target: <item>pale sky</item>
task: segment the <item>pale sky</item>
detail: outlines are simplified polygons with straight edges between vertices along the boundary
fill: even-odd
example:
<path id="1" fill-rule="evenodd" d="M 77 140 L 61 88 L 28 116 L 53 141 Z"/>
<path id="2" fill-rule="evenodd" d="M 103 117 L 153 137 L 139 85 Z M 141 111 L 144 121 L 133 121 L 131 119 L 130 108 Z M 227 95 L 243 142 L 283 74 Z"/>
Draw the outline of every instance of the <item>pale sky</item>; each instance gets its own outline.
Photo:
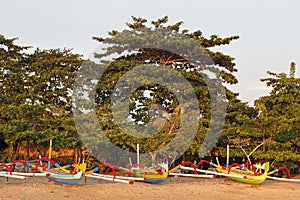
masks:
<path id="1" fill-rule="evenodd" d="M 212 34 L 216 34 L 222 37 L 239 35 L 240 39 L 235 41 L 230 45 L 217 49 L 236 58 L 235 62 L 239 71 L 235 74 L 240 82 L 235 86 L 230 88 L 234 91 L 240 93 L 240 99 L 252 105 L 254 100 L 263 95 L 268 95 L 268 90 L 264 83 L 260 83 L 260 78 L 266 77 L 268 71 L 289 73 L 289 64 L 293 61 L 297 63 L 296 76 L 299 77 L 300 67 L 300 11 L 300 0 L 253 0 L 249 1 L 233 0 L 219 1 L 187 0 L 183 1 L 173 0 L 153 0 L 149 1 L 135 0 L 120 1 L 112 0 L 108 1 L 102 0 L 54 0 L 50 1 L 34 0 L 1 0 L 0 15 L 0 33 L 8 38 L 19 37 L 17 44 L 22 45 L 29 45 L 35 48 L 47 49 L 52 48 L 74 48 L 74 52 L 81 54 L 86 58 L 99 46 L 98 42 L 91 40 L 92 36 L 107 36 L 107 32 L 114 29 L 121 30 L 125 27 L 125 22 L 131 22 L 131 15 L 146 18 L 149 22 L 168 15 L 170 24 L 180 21 L 184 21 L 183 27 L 192 31 L 200 29 L 206 37 Z"/>

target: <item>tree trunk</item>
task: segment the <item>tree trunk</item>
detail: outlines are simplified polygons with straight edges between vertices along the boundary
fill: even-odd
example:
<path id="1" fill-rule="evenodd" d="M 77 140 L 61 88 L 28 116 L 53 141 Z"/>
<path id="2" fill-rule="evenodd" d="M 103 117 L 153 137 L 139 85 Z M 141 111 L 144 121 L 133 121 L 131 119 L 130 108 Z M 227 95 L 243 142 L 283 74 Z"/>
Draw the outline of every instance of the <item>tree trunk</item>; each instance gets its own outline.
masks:
<path id="1" fill-rule="evenodd" d="M 26 159 L 28 161 L 30 158 L 30 144 L 28 140 L 27 143 L 27 149 L 25 161 Z"/>
<path id="2" fill-rule="evenodd" d="M 270 148 L 272 140 L 272 136 L 271 136 L 268 143 L 268 150 L 270 150 Z"/>
<path id="3" fill-rule="evenodd" d="M 17 147 L 16 147 L 14 156 L 13 161 L 17 159 L 19 156 L 19 152 L 21 145 L 21 144 L 19 141 L 17 144 Z"/>
<path id="4" fill-rule="evenodd" d="M 8 162 L 12 162 L 13 158 L 14 150 L 14 145 L 13 144 L 9 144 L 9 151 L 8 158 Z"/>
<path id="5" fill-rule="evenodd" d="M 155 162 L 157 154 L 157 151 L 153 151 L 155 152 L 150 152 L 148 153 L 152 156 L 151 157 L 152 166 L 155 166 L 156 162 Z"/>
<path id="6" fill-rule="evenodd" d="M 13 162 L 18 157 L 18 153 L 20 148 L 20 144 L 18 141 L 17 145 L 13 144 L 10 144 L 9 147 L 10 151 L 9 152 L 8 158 L 8 162 Z"/>

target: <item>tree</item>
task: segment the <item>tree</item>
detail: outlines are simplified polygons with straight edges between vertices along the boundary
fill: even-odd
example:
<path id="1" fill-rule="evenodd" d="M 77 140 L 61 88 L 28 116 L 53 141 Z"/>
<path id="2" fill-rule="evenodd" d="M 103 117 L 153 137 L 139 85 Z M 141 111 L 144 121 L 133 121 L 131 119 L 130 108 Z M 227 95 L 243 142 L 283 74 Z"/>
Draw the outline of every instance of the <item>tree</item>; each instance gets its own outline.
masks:
<path id="1" fill-rule="evenodd" d="M 166 25 L 169 17 L 165 17 L 151 22 L 152 26 L 148 27 L 146 24 L 147 20 L 142 18 L 133 17 L 133 23 L 127 23 L 128 29 L 121 31 L 114 31 L 109 32 L 110 37 L 107 38 L 97 37 L 92 38 L 106 45 L 104 53 L 98 53 L 95 57 L 100 58 L 105 69 L 97 87 L 96 96 L 96 111 L 98 115 L 98 120 L 103 128 L 107 137 L 115 144 L 123 149 L 134 151 L 136 150 L 136 143 L 141 143 L 141 152 L 150 152 L 152 155 L 152 162 L 154 162 L 157 151 L 163 145 L 168 144 L 173 138 L 177 136 L 183 125 L 181 121 L 183 110 L 185 115 L 195 115 L 200 116 L 195 112 L 198 108 L 201 112 L 200 120 L 198 118 L 199 127 L 197 131 L 196 138 L 192 144 L 190 149 L 190 153 L 198 153 L 207 131 L 217 132 L 222 128 L 222 124 L 215 120 L 211 120 L 211 115 L 220 115 L 215 118 L 223 118 L 222 106 L 215 106 L 218 104 L 227 104 L 223 97 L 217 86 L 218 78 L 224 83 L 234 84 L 238 81 L 232 74 L 237 71 L 233 62 L 233 58 L 220 52 L 214 52 L 210 49 L 216 46 L 229 44 L 232 41 L 238 39 L 238 35 L 226 38 L 221 38 L 217 35 L 213 35 L 208 39 L 203 36 L 200 30 L 190 32 L 187 30 L 180 30 L 180 27 L 183 22 L 179 22 L 173 25 Z M 119 79 L 126 75 L 138 65 L 155 64 L 161 66 L 156 70 L 167 69 L 176 69 L 191 85 L 193 90 L 185 95 L 190 96 L 195 92 L 198 104 L 194 107 L 186 109 L 188 105 L 182 104 L 179 100 L 175 98 L 174 90 L 167 89 L 158 84 L 151 83 L 142 85 L 132 93 L 129 99 L 129 114 L 124 115 L 125 120 L 120 124 L 124 124 L 128 128 L 132 121 L 138 124 L 143 130 L 153 123 L 159 126 L 164 126 L 156 134 L 149 137 L 131 137 L 116 124 L 112 111 L 111 102 L 115 95 L 119 99 L 123 99 L 128 92 L 127 88 L 129 83 L 125 80 L 120 83 Z M 172 82 L 172 73 L 166 71 L 156 78 L 161 83 Z M 111 62 L 108 63 L 102 60 L 114 54 L 120 55 Z M 211 78 L 204 70 L 217 74 L 215 78 Z M 138 77 L 132 76 L 126 80 L 132 81 Z M 135 132 L 141 133 L 132 129 L 128 129 L 132 135 Z M 116 111 L 115 115 L 121 116 L 122 112 Z M 215 95 L 216 103 L 212 101 L 214 93 Z M 209 92 L 208 85 L 213 85 Z M 209 127 L 210 123 L 215 123 L 214 126 Z M 201 151 L 205 151 L 206 147 L 202 147 Z M 160 119 L 152 121 L 155 117 Z M 212 133 L 211 140 L 215 137 Z M 191 123 L 189 127 L 194 127 Z M 159 123 L 160 120 L 165 123 Z M 213 144 L 207 144 L 208 147 Z M 179 107 L 181 111 L 177 111 Z M 217 93 L 220 98 L 217 98 Z"/>
<path id="2" fill-rule="evenodd" d="M 268 96 L 264 96 L 255 101 L 255 105 L 260 111 L 258 122 L 262 129 L 263 137 L 263 141 L 267 144 L 263 149 L 263 154 L 267 150 L 274 153 L 270 156 L 282 155 L 276 160 L 283 161 L 290 159 L 296 161 L 300 160 L 299 154 L 300 140 L 299 134 L 300 122 L 300 79 L 295 77 L 295 63 L 291 63 L 290 68 L 290 75 L 289 77 L 284 73 L 277 74 L 273 72 L 268 72 L 268 74 L 273 77 L 261 79 L 261 81 L 266 82 L 267 86 L 272 87 L 272 90 Z"/>
<path id="3" fill-rule="evenodd" d="M 0 128 L 2 137 L 7 145 L 8 145 L 12 155 L 15 153 L 17 146 L 16 140 L 18 132 L 21 128 L 23 130 L 27 126 L 23 124 L 19 124 L 16 120 L 22 112 L 20 112 L 20 105 L 24 104 L 26 100 L 26 90 L 23 86 L 26 79 L 23 72 L 26 70 L 26 54 L 23 52 L 30 47 L 15 46 L 14 42 L 16 38 L 11 39 L 7 39 L 2 35 L 0 35 L 0 89 L 1 91 L 0 96 L 1 106 L 0 104 L 1 121 Z M 14 158 L 11 157 L 10 160 Z"/>
<path id="4" fill-rule="evenodd" d="M 76 135 L 75 127 L 72 121 L 71 102 L 71 92 L 72 86 L 76 72 L 80 66 L 81 62 L 78 55 L 72 54 L 70 50 L 42 50 L 37 49 L 33 54 L 26 53 L 27 47 L 21 47 L 14 44 L 15 39 L 7 39 L 1 35 L 0 38 L 1 45 L 0 52 L 1 59 L 0 72 L 1 101 L 0 110 L 1 115 L 0 124 L 0 131 L 5 143 L 9 146 L 8 159 L 10 162 L 18 157 L 17 153 L 20 145 L 27 147 L 28 151 L 27 160 L 29 157 L 30 146 L 44 145 L 48 147 L 48 142 L 51 137 L 60 141 L 58 147 L 75 147 L 80 142 L 74 138 Z M 71 135 L 73 139 L 69 139 Z"/>

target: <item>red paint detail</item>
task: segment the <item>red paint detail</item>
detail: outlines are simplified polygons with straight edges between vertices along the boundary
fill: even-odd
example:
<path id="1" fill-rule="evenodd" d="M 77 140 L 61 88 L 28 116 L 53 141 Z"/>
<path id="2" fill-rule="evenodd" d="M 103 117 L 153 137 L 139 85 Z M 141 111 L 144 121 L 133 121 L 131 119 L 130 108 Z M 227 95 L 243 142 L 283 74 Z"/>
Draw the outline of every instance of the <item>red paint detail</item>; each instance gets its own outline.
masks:
<path id="1" fill-rule="evenodd" d="M 198 167 L 195 166 L 195 165 L 191 162 L 190 161 L 186 161 L 186 162 L 181 163 L 181 166 L 190 165 L 194 168 L 194 172 L 195 174 L 198 174 L 197 169 Z M 201 163 L 201 161 L 199 163 Z M 198 166 L 198 165 L 197 165 Z"/>
<path id="2" fill-rule="evenodd" d="M 285 170 L 287 173 L 289 179 L 291 179 L 290 170 L 285 166 L 279 168 L 276 170 L 280 171 Z"/>
<path id="3" fill-rule="evenodd" d="M 106 170 L 105 174 L 107 174 L 109 171 L 111 169 L 113 173 L 114 179 L 116 178 L 116 173 L 113 165 L 112 165 L 108 163 L 105 163 L 99 166 L 99 173 L 103 167 L 107 166 L 110 167 Z"/>
<path id="4" fill-rule="evenodd" d="M 210 162 L 206 160 L 201 160 L 196 166 L 196 168 L 200 168 L 198 167 L 204 163 L 209 164 L 207 165 L 211 165 L 211 162 Z"/>
<path id="5" fill-rule="evenodd" d="M 17 163 L 21 163 L 25 165 L 27 165 L 27 162 L 26 162 L 22 160 L 14 160 L 16 161 L 12 162 L 13 163 L 9 166 L 5 164 L 0 164 L 0 166 L 2 166 L 6 167 L 8 171 L 10 174 L 11 176 L 12 174 L 12 170 L 13 166 Z"/>
<path id="6" fill-rule="evenodd" d="M 247 163 L 244 165 L 246 167 L 251 166 L 253 171 L 256 171 L 256 168 L 253 164 Z"/>
<path id="7" fill-rule="evenodd" d="M 55 165 L 57 163 L 51 159 L 47 157 L 43 157 L 39 159 L 36 164 L 34 172 L 35 174 L 37 172 L 38 166 L 41 160 L 42 161 L 48 161 L 53 165 Z M 43 169 L 44 171 L 44 168 Z"/>
<path id="8" fill-rule="evenodd" d="M 237 163 L 234 163 L 230 165 L 228 170 L 228 174 L 230 174 L 231 168 L 235 166 L 238 166 L 241 170 L 242 168 L 242 166 L 241 165 Z"/>
<path id="9" fill-rule="evenodd" d="M 10 168 L 11 168 L 17 163 L 22 163 L 23 165 L 27 165 L 27 162 L 26 162 L 22 160 L 16 160 L 11 164 Z"/>
<path id="10" fill-rule="evenodd" d="M 11 176 L 12 174 L 11 169 L 8 165 L 4 164 L 0 164 L 0 168 L 2 166 L 6 168 L 7 168 L 7 169 Z"/>

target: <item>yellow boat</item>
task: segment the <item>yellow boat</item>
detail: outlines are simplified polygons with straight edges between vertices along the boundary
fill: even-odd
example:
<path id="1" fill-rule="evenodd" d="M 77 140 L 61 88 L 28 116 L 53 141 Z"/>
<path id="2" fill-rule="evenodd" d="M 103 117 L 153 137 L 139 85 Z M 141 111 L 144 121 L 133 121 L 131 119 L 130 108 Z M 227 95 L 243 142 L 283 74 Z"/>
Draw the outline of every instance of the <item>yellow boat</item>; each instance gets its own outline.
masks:
<path id="1" fill-rule="evenodd" d="M 248 169 L 243 165 L 240 165 L 236 163 L 232 164 L 230 167 L 226 168 L 225 166 L 217 165 L 212 162 L 206 160 L 202 160 L 196 165 L 188 161 L 182 163 L 176 167 L 168 171 L 171 173 L 176 170 L 179 169 L 187 170 L 191 171 L 192 170 L 196 174 L 199 172 L 203 173 L 210 174 L 227 177 L 228 178 L 236 181 L 245 183 L 250 184 L 259 184 L 263 183 L 266 179 L 269 173 L 268 174 L 269 168 L 269 162 L 265 163 L 264 172 L 263 174 L 252 171 Z M 204 163 L 209 164 L 209 165 L 214 167 L 217 171 L 218 172 L 207 170 L 197 169 Z M 184 166 L 189 165 L 193 167 L 184 167 Z"/>
<path id="2" fill-rule="evenodd" d="M 268 161 L 265 165 L 264 173 L 263 174 L 257 173 L 246 168 L 240 166 L 240 165 L 232 167 L 231 166 L 228 170 L 224 167 L 220 166 L 216 167 L 216 170 L 221 173 L 228 174 L 229 176 L 227 176 L 230 179 L 240 182 L 250 184 L 259 184 L 263 183 L 266 179 L 268 175 L 269 167 L 269 163 Z M 231 176 L 229 175 L 233 175 L 234 176 Z"/>

